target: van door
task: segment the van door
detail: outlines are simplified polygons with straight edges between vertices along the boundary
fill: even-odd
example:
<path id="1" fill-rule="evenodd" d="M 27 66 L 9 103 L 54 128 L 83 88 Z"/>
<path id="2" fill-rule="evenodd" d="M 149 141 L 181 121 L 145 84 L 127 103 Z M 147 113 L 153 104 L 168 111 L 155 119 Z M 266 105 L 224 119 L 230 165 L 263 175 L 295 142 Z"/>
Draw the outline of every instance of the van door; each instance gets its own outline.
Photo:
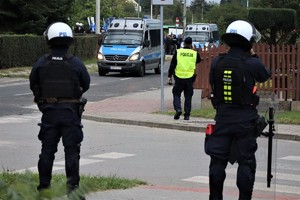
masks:
<path id="1" fill-rule="evenodd" d="M 146 31 L 145 32 L 143 44 L 143 47 L 141 51 L 141 56 L 145 57 L 144 58 L 145 64 L 145 69 L 147 70 L 151 69 L 151 60 L 150 56 L 151 52 L 151 42 L 149 32 L 148 30 Z M 148 43 L 150 45 L 145 45 Z"/>

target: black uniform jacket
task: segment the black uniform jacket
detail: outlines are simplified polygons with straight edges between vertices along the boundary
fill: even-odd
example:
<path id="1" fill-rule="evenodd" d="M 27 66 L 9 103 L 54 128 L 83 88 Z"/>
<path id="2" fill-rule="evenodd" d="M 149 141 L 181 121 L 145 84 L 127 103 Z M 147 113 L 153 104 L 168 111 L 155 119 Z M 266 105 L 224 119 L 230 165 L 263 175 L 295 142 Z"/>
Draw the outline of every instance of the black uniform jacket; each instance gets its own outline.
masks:
<path id="1" fill-rule="evenodd" d="M 217 107 L 216 111 L 217 111 L 215 118 L 216 121 L 227 123 L 246 122 L 252 121 L 258 119 L 257 109 L 250 106 L 242 106 L 234 105 L 222 104 Z M 246 86 L 252 87 L 255 83 L 253 82 L 259 82 L 261 83 L 267 81 L 271 75 L 271 71 L 265 67 L 265 66 L 256 55 L 254 55 L 246 59 L 245 64 L 245 74 Z M 245 54 L 244 50 L 240 48 L 236 47 L 231 47 L 224 59 L 228 56 L 241 58 L 241 55 Z M 212 84 L 213 70 L 216 65 L 221 57 L 219 55 L 213 59 L 211 66 L 210 73 L 210 82 Z"/>
<path id="2" fill-rule="evenodd" d="M 83 93 L 89 89 L 90 83 L 90 77 L 88 72 L 85 66 L 81 60 L 78 57 L 74 56 L 70 58 L 70 63 L 73 67 L 73 71 L 74 69 L 78 75 L 81 89 L 82 88 Z M 30 88 L 33 92 L 34 86 L 39 84 L 38 69 L 42 66 L 47 62 L 47 59 L 43 55 L 42 57 L 38 59 L 36 63 L 34 64 L 29 78 L 30 82 Z M 67 53 L 68 49 L 53 49 L 51 55 L 59 57 L 63 57 Z"/>

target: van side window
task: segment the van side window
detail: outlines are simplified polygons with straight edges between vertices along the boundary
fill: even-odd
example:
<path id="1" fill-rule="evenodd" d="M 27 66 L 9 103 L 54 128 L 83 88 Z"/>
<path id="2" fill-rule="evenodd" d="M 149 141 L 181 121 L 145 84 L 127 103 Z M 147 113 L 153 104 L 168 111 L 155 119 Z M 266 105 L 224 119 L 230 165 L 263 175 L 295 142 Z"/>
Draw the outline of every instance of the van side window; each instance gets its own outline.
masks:
<path id="1" fill-rule="evenodd" d="M 159 29 L 157 30 L 150 30 L 151 45 L 152 47 L 156 47 L 160 46 L 160 31 Z"/>

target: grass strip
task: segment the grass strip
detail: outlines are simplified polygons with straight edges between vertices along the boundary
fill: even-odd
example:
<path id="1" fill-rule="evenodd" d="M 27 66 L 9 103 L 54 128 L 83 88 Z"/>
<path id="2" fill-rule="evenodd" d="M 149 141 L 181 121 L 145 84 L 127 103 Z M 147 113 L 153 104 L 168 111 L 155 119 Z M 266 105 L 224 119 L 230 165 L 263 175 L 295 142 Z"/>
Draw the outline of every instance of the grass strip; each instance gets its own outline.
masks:
<path id="1" fill-rule="evenodd" d="M 275 119 L 276 123 L 283 124 L 289 124 L 300 125 L 300 112 L 298 111 L 277 111 L 275 114 Z M 204 108 L 200 109 L 196 109 L 192 110 L 191 115 L 193 117 L 199 117 L 209 119 L 214 119 L 214 117 L 216 113 L 215 109 L 211 108 Z M 175 111 L 168 111 L 163 114 L 172 115 L 176 114 L 175 113 Z M 268 118 L 268 114 L 265 112 L 261 112 L 260 115 L 265 116 L 266 120 Z"/>
<path id="2" fill-rule="evenodd" d="M 64 174 L 54 174 L 52 178 L 51 188 L 43 191 L 39 193 L 36 189 L 38 182 L 38 174 L 37 174 L 28 171 L 24 173 L 18 173 L 4 172 L 0 174 L 0 200 L 29 200 L 52 199 L 60 199 L 65 197 L 66 191 L 66 179 Z M 127 179 L 118 177 L 114 175 L 109 177 L 97 176 L 90 176 L 82 175 L 81 177 L 80 186 L 76 192 L 71 196 L 75 198 L 79 195 L 87 194 L 91 192 L 102 191 L 116 189 L 125 189 L 130 188 L 141 185 L 146 185 L 146 182 L 140 180 L 134 179 Z"/>

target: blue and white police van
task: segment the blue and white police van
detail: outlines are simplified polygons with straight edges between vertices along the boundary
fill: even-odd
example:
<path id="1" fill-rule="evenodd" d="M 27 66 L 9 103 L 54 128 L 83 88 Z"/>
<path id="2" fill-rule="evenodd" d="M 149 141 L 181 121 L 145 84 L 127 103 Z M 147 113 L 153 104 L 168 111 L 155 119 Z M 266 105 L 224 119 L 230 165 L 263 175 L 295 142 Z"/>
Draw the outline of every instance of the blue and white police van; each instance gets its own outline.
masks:
<path id="1" fill-rule="evenodd" d="M 201 48 L 202 49 L 206 49 L 209 47 L 214 47 L 212 46 L 218 47 L 219 45 L 219 33 L 217 24 L 209 23 L 194 23 L 196 24 L 191 24 L 187 25 L 184 34 L 184 39 L 187 37 L 191 37 L 193 41 L 193 46 L 197 47 L 195 48 L 197 49 Z M 183 46 L 183 43 L 180 45 Z"/>
<path id="2" fill-rule="evenodd" d="M 154 69 L 155 74 L 161 74 L 161 65 L 160 60 L 161 56 L 160 29 L 160 20 L 154 19 L 128 18 L 121 18 L 112 20 L 104 40 L 98 52 L 98 70 L 99 76 L 105 76 L 108 72 L 133 73 L 138 76 L 143 77 L 146 70 Z"/>

